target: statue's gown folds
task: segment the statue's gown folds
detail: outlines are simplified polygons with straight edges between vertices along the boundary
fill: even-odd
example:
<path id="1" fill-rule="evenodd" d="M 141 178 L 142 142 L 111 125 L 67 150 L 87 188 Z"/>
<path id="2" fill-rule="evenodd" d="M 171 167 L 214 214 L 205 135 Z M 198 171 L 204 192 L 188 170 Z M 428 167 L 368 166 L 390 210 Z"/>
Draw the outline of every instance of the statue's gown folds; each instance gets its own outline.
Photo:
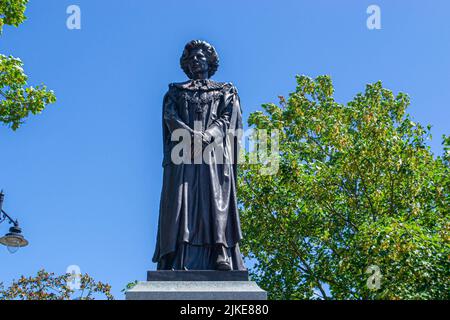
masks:
<path id="1" fill-rule="evenodd" d="M 242 130 L 242 116 L 237 89 L 231 83 L 221 83 L 210 80 L 192 80 L 184 83 L 171 84 L 163 102 L 163 133 L 164 155 L 163 165 L 164 171 L 160 205 L 157 241 L 153 261 L 158 263 L 158 270 L 215 270 L 215 247 L 221 243 L 227 248 L 233 270 L 245 270 L 238 244 L 242 238 L 236 195 L 236 171 L 239 145 L 236 133 Z M 194 121 L 201 124 L 208 136 L 213 138 L 215 147 L 210 152 L 206 152 L 208 162 L 183 163 L 175 164 L 171 159 L 172 148 L 181 141 L 172 141 L 171 134 L 177 129 L 185 129 L 192 137 L 194 134 Z"/>

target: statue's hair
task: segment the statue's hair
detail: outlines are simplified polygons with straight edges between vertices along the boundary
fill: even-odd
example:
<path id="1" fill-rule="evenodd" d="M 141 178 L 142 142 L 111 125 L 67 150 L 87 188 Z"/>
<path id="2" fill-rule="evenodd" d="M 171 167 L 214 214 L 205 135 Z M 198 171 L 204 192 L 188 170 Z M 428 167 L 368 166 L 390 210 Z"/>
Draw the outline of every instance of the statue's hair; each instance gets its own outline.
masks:
<path id="1" fill-rule="evenodd" d="M 210 77 L 214 75 L 218 68 L 219 64 L 219 58 L 217 53 L 215 49 L 212 45 L 205 41 L 199 40 L 193 40 L 188 42 L 185 47 L 182 55 L 180 59 L 180 63 L 181 67 L 187 76 L 192 80 L 193 76 L 190 71 L 188 66 L 189 62 L 189 57 L 191 50 L 199 48 L 205 53 L 207 59 L 208 65 L 208 76 Z"/>

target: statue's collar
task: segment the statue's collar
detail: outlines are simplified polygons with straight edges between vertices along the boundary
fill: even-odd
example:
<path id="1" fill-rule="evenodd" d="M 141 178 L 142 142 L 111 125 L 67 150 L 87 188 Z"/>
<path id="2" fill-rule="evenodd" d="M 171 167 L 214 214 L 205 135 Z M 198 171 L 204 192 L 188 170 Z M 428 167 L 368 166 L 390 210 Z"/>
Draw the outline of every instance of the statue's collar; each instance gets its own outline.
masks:
<path id="1" fill-rule="evenodd" d="M 181 83 L 175 83 L 172 85 L 180 89 L 187 90 L 196 90 L 194 91 L 201 90 L 205 91 L 214 90 L 219 90 L 223 88 L 226 84 L 226 83 L 217 82 L 209 79 L 202 79 L 198 80 L 191 80 Z"/>

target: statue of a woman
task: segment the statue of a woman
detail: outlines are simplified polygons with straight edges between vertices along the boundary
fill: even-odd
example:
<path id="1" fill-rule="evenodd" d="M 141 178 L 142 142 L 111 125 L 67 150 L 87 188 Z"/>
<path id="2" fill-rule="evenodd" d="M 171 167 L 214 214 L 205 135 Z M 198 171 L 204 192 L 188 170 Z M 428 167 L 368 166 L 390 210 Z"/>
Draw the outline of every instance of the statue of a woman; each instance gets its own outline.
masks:
<path id="1" fill-rule="evenodd" d="M 186 82 L 170 84 L 163 103 L 163 134 L 164 156 L 163 165 L 164 171 L 160 207 L 157 241 L 153 261 L 157 263 L 158 270 L 245 270 L 238 243 L 242 239 L 236 195 L 236 171 L 238 152 L 238 146 L 236 132 L 242 129 L 241 109 L 236 88 L 230 83 L 220 83 L 209 79 L 218 69 L 218 56 L 214 48 L 208 42 L 193 40 L 186 45 L 180 61 L 183 70 L 190 80 Z M 178 129 L 188 134 L 182 137 L 192 138 L 192 150 L 183 154 L 183 161 L 174 161 L 174 147 L 180 143 L 174 134 Z M 200 141 L 200 152 L 196 151 L 195 141 Z"/>

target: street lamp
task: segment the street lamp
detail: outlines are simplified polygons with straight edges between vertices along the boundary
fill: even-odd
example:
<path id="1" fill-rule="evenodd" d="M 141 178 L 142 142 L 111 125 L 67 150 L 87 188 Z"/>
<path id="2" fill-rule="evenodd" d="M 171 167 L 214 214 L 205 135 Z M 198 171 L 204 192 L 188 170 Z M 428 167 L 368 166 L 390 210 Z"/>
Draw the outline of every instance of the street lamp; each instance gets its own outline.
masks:
<path id="1" fill-rule="evenodd" d="M 9 230 L 9 232 L 4 236 L 0 238 L 0 244 L 5 245 L 10 253 L 15 253 L 20 247 L 24 247 L 28 245 L 28 241 L 23 237 L 21 229 L 17 220 L 13 220 L 2 208 L 4 197 L 3 191 L 0 191 L 0 224 L 6 220 L 13 225 Z"/>

